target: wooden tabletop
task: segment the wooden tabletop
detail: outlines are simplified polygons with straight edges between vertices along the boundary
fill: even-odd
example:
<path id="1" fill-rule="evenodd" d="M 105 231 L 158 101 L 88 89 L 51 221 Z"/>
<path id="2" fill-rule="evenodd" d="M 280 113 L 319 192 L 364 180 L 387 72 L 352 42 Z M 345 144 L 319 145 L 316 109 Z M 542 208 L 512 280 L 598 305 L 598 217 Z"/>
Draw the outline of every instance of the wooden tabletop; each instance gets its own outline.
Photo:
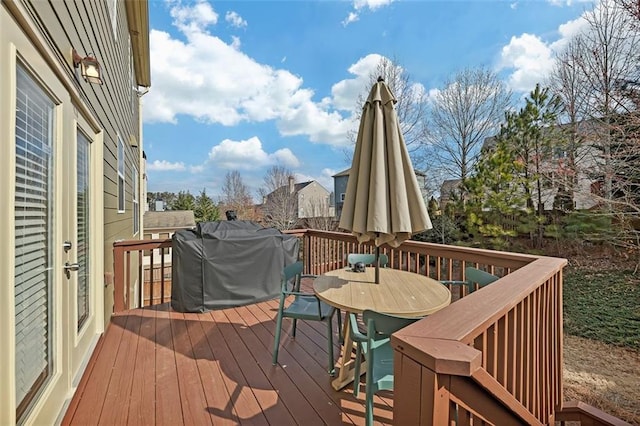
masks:
<path id="1" fill-rule="evenodd" d="M 361 313 L 366 309 L 402 316 L 423 316 L 431 314 L 450 304 L 451 296 L 449 289 L 436 280 L 415 273 L 387 268 L 380 268 L 380 284 L 374 283 L 375 267 L 367 267 L 364 273 L 353 272 L 345 268 L 328 272 L 316 278 L 313 285 L 316 295 L 326 303 L 348 312 Z"/>

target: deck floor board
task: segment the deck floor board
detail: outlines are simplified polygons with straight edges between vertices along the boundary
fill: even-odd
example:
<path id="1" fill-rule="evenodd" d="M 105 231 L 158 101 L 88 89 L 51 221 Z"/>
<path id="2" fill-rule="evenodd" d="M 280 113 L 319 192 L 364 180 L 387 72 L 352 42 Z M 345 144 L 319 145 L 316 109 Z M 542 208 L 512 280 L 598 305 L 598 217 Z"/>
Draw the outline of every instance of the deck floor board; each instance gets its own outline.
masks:
<path id="1" fill-rule="evenodd" d="M 271 363 L 278 300 L 270 300 L 261 303 L 199 314 L 174 312 L 167 304 L 132 310 L 116 315 L 98 344 L 63 421 L 64 425 L 116 424 L 123 425 L 259 425 L 320 424 L 335 425 L 364 424 L 364 388 L 359 398 L 354 398 L 352 385 L 340 391 L 333 390 L 327 369 L 328 363 L 325 323 L 299 321 L 296 338 L 291 337 L 291 320 L 284 320 L 278 366 Z M 392 424 L 392 399 L 388 393 L 375 398 L 375 419 L 377 424 Z M 337 362 L 339 354 L 337 327 L 334 320 L 334 354 Z"/>

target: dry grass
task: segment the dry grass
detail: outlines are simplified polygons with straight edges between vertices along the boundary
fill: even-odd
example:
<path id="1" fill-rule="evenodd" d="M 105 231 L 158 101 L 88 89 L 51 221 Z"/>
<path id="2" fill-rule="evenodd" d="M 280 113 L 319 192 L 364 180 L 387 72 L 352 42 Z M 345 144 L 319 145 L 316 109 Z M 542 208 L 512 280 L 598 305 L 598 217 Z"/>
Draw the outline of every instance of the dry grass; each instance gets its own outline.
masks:
<path id="1" fill-rule="evenodd" d="M 636 425 L 640 425 L 640 352 L 602 343 L 601 342 L 573 336 L 564 336 L 564 400 L 579 400 L 591 405 L 630 423 Z"/>

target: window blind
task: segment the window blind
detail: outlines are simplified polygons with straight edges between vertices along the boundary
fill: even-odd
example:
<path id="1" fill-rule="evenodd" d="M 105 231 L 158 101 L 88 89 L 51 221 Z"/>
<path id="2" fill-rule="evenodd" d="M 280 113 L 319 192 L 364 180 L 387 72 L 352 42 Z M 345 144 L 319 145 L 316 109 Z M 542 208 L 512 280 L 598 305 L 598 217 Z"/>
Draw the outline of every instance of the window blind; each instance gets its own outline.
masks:
<path id="1" fill-rule="evenodd" d="M 52 371 L 52 327 L 50 310 L 53 279 L 51 266 L 52 254 L 53 207 L 52 168 L 52 145 L 54 104 L 23 67 L 18 65 L 17 70 L 16 111 L 15 248 L 15 303 L 16 412 L 19 420 Z"/>
<path id="2" fill-rule="evenodd" d="M 77 132 L 77 261 L 79 268 L 77 275 L 77 313 L 78 319 L 77 327 L 79 331 L 89 315 L 89 211 L 90 189 L 89 159 L 90 145 L 88 138 L 81 132 Z"/>

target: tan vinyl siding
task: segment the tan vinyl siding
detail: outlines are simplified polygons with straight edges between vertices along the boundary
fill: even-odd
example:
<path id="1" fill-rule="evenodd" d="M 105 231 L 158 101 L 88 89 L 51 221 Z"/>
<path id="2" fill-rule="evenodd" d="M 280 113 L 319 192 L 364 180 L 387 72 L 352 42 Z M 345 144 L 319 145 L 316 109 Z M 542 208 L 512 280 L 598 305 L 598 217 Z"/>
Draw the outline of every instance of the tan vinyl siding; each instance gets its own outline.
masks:
<path id="1" fill-rule="evenodd" d="M 25 2 L 42 21 L 46 22 L 47 33 L 52 44 L 66 60 L 72 46 L 81 57 L 91 54 L 97 58 L 102 68 L 103 85 L 86 84 L 80 77 L 79 87 L 104 131 L 104 250 L 105 256 L 104 269 L 106 274 L 113 272 L 112 245 L 115 240 L 133 238 L 133 223 L 131 173 L 133 161 L 137 164 L 141 147 L 136 148 L 129 146 L 130 134 L 140 141 L 138 122 L 137 97 L 133 90 L 131 78 L 131 52 L 125 5 L 122 0 L 116 1 L 117 13 L 117 37 L 114 38 L 109 8 L 106 0 L 81 2 L 66 2 L 60 1 L 50 2 L 34 0 L 30 2 Z M 117 138 L 119 133 L 125 145 L 125 213 L 118 213 Z M 105 297 L 109 300 L 113 289 L 110 284 L 105 290 Z M 105 312 L 111 312 L 110 300 L 105 302 Z"/>

